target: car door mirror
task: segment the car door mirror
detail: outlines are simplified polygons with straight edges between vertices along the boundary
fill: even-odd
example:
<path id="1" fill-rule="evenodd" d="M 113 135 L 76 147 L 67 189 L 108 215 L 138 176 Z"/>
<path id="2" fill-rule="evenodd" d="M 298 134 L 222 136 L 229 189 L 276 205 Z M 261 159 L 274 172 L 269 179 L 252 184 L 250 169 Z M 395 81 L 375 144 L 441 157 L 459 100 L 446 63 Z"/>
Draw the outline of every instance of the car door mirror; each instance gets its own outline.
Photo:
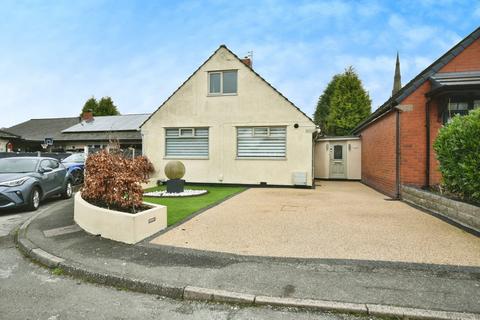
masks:
<path id="1" fill-rule="evenodd" d="M 41 168 L 40 167 L 39 172 L 43 174 L 45 173 L 52 172 L 53 170 L 52 168 L 46 167 L 42 167 L 44 168 Z"/>

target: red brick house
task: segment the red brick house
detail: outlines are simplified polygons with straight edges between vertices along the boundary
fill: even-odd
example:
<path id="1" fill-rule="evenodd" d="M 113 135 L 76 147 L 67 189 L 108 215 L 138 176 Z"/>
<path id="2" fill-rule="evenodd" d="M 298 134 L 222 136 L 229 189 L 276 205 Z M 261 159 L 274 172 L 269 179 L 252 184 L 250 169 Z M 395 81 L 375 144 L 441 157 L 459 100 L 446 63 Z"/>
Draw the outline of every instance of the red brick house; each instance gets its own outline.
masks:
<path id="1" fill-rule="evenodd" d="M 440 182 L 441 177 L 433 148 L 433 144 L 440 128 L 455 114 L 467 114 L 471 109 L 480 108 L 480 28 L 477 29 L 424 70 L 406 85 L 400 88 L 398 73 L 392 96 L 369 117 L 354 129 L 353 133 L 361 136 L 362 144 L 362 182 L 394 198 L 400 198 L 401 185 L 412 185 L 420 187 L 431 186 Z"/>

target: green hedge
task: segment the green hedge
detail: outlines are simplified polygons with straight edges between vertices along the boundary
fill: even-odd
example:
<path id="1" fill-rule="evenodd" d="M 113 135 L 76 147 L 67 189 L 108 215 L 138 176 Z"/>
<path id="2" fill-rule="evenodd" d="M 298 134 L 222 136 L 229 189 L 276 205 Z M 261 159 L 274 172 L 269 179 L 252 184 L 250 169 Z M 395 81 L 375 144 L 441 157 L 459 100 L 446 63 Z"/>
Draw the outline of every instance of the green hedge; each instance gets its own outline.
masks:
<path id="1" fill-rule="evenodd" d="M 438 136 L 434 144 L 434 148 L 438 159 L 440 163 L 440 170 L 442 174 L 444 187 L 449 191 L 465 199 L 480 203 L 480 109 L 477 109 L 464 116 L 455 116 L 450 123 L 441 128 Z"/>

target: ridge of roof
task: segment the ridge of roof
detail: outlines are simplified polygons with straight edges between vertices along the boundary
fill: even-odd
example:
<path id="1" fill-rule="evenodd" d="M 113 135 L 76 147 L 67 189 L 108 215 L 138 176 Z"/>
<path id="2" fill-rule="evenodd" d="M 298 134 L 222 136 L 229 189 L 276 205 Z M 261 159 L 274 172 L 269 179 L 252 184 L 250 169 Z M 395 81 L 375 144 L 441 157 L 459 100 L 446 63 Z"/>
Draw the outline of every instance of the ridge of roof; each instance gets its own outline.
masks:
<path id="1" fill-rule="evenodd" d="M 49 118 L 32 118 L 23 122 L 21 123 L 23 123 L 34 120 L 36 121 L 43 120 L 64 120 L 77 119 L 80 117 L 76 116 L 78 117 L 65 117 Z"/>
<path id="2" fill-rule="evenodd" d="M 62 117 L 42 118 L 32 118 L 23 122 L 22 123 L 34 120 L 36 121 L 41 120 L 60 120 L 73 119 L 77 119 L 81 117 L 82 116 L 75 116 L 71 117 Z M 93 117 L 106 117 L 129 116 L 144 115 L 148 115 L 152 113 L 145 112 L 143 113 L 132 113 L 115 115 L 111 115 L 95 116 Z"/>
<path id="3" fill-rule="evenodd" d="M 378 119 L 392 109 L 422 85 L 426 81 L 440 70 L 443 66 L 447 65 L 450 61 L 461 53 L 470 45 L 475 41 L 480 38 L 480 26 L 460 41 L 421 72 L 404 86 L 395 94 L 392 96 L 378 108 L 368 117 L 356 126 L 351 132 L 354 134 L 358 134 L 362 129 Z"/>
<path id="4" fill-rule="evenodd" d="M 234 53 L 224 44 L 221 44 L 193 73 L 161 104 L 155 111 L 151 113 L 149 117 L 139 126 L 142 128 L 144 124 L 150 120 L 154 114 L 158 112 L 182 87 L 202 68 L 205 64 L 211 60 L 213 56 L 215 56 L 220 49 L 225 49 L 231 54 L 240 62 L 270 87 L 278 94 L 286 100 L 289 104 L 295 108 L 304 115 L 307 119 L 313 123 L 313 120 L 298 107 L 281 93 L 267 81 L 255 71 L 254 71 L 252 67 L 246 64 Z"/>
<path id="5" fill-rule="evenodd" d="M 133 113 L 123 114 L 113 115 L 109 115 L 95 116 L 94 114 L 94 117 L 117 117 L 132 116 L 149 115 L 152 113 L 144 112 L 146 113 Z"/>

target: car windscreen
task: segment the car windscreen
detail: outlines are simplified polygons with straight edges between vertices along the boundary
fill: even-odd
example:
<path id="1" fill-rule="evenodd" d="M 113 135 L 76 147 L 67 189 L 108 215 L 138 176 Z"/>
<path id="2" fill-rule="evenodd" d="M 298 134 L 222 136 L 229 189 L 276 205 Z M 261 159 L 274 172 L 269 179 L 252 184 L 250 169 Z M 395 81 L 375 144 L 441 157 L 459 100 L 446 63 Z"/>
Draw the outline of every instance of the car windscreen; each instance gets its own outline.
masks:
<path id="1" fill-rule="evenodd" d="M 85 161 L 85 156 L 83 153 L 79 153 L 77 154 L 73 154 L 62 160 L 62 162 L 71 163 L 84 163 Z"/>
<path id="2" fill-rule="evenodd" d="M 0 173 L 19 173 L 34 172 L 36 169 L 39 160 L 33 159 L 10 158 L 0 159 Z"/>

